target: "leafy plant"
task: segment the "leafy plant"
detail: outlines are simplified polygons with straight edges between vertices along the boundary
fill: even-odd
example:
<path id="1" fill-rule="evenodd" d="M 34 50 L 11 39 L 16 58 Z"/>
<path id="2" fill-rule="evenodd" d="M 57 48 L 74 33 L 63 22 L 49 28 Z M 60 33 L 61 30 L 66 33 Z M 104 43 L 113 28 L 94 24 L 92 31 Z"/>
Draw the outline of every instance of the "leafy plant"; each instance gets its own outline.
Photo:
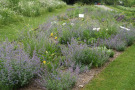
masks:
<path id="1" fill-rule="evenodd" d="M 4 25 L 9 24 L 12 22 L 20 21 L 21 19 L 19 15 L 17 15 L 17 13 L 13 11 L 9 10 L 11 9 L 5 8 L 0 8 L 0 25 Z"/>
<path id="2" fill-rule="evenodd" d="M 1 64 L 0 65 L 0 81 L 1 79 L 0 83 L 5 86 L 14 87 L 18 87 L 23 86 L 29 83 L 30 80 L 36 75 L 40 72 L 40 61 L 38 57 L 37 57 L 35 52 L 33 53 L 33 57 L 31 58 L 24 51 L 21 47 L 23 46 L 21 45 L 22 46 L 15 44 L 17 43 L 11 43 L 7 41 L 5 42 L 0 44 L 0 53 L 1 51 L 0 60 Z"/>
<path id="3" fill-rule="evenodd" d="M 59 71 L 58 72 L 56 71 L 51 73 L 46 71 L 44 71 L 39 75 L 41 78 L 40 83 L 49 90 L 68 90 L 72 88 L 75 84 L 76 82 L 76 78 L 78 77 L 74 76 L 77 74 L 73 74 L 73 72 L 69 70 L 65 71 L 67 72 Z"/>
<path id="4" fill-rule="evenodd" d="M 62 54 L 65 56 L 68 63 L 69 65 L 72 61 L 72 63 L 75 62 L 76 64 L 87 65 L 91 65 L 95 66 L 99 67 L 97 66 L 102 66 L 108 59 L 110 55 L 111 54 L 107 54 L 107 50 L 94 48 L 90 48 L 85 44 L 81 44 L 79 45 L 77 41 L 73 39 L 72 38 L 71 44 L 68 44 L 68 48 L 63 48 L 65 47 L 60 48 L 62 49 Z"/>

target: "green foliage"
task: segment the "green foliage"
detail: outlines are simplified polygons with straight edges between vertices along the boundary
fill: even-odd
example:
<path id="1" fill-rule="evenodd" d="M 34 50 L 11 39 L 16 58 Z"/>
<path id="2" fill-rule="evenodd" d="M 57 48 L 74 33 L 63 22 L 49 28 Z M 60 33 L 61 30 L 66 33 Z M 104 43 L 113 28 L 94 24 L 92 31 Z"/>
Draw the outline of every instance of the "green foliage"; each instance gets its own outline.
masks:
<path id="1" fill-rule="evenodd" d="M 102 0 L 107 4 L 112 5 L 116 5 L 118 2 L 118 0 Z"/>
<path id="2" fill-rule="evenodd" d="M 69 71 L 63 72 L 58 71 L 60 72 L 47 73 L 43 74 L 41 74 L 42 80 L 41 79 L 42 83 L 41 83 L 44 87 L 45 85 L 45 89 L 46 88 L 49 90 L 69 90 L 75 85 L 77 77 L 76 78 L 76 74 L 75 76 L 72 72 Z"/>
<path id="3" fill-rule="evenodd" d="M 119 0 L 103 0 L 103 2 L 105 2 L 107 4 L 112 5 L 116 5 L 121 4 L 125 6 L 130 7 L 135 5 L 135 1 L 133 0 L 120 0 L 122 3 L 119 2 Z"/>
<path id="4" fill-rule="evenodd" d="M 135 1 L 133 0 L 123 0 L 124 4 L 124 6 L 131 7 L 135 5 Z"/>
<path id="5" fill-rule="evenodd" d="M 134 84 L 135 80 L 135 77 L 131 75 L 134 74 L 135 62 L 135 58 L 134 60 L 135 54 L 135 44 L 132 46 L 127 48 L 125 52 L 124 52 L 119 56 L 105 68 L 102 72 L 103 73 L 98 74 L 89 84 L 84 87 L 84 90 L 95 90 L 95 87 L 98 90 L 106 90 L 115 89 L 119 90 L 126 89 L 131 90 L 135 88 Z M 118 81 L 119 80 L 121 81 Z"/>
<path id="6" fill-rule="evenodd" d="M 37 32 L 36 33 L 32 31 L 26 31 L 26 34 L 25 32 L 20 36 L 20 40 L 23 42 L 25 50 L 28 51 L 29 55 L 32 56 L 34 50 L 36 50 L 40 58 L 41 56 L 43 59 L 44 60 L 48 60 L 48 59 L 49 58 L 50 58 L 49 60 L 51 60 L 51 58 L 50 57 L 48 57 L 48 56 L 46 52 L 48 52 L 50 54 L 55 54 L 57 51 L 59 54 L 60 49 L 56 43 L 52 40 L 49 39 L 45 33 L 41 33 Z M 23 36 L 24 34 L 25 36 L 26 37 Z"/>
<path id="7" fill-rule="evenodd" d="M 67 15 L 70 19 L 75 18 L 77 18 L 79 14 L 83 13 L 83 8 L 71 8 L 66 11 L 70 11 L 67 13 Z"/>
<path id="8" fill-rule="evenodd" d="M 0 8 L 0 25 L 3 25 L 8 24 L 12 22 L 19 21 L 21 20 L 21 17 L 19 15 L 18 16 L 16 12 L 9 10 L 11 9 L 5 8 Z"/>
<path id="9" fill-rule="evenodd" d="M 107 50 L 108 55 L 111 57 L 115 56 L 113 55 L 115 54 L 113 50 L 109 49 L 110 50 Z"/>
<path id="10" fill-rule="evenodd" d="M 40 3 L 37 1 L 28 1 L 22 0 L 24 1 L 20 1 L 17 7 L 17 12 L 18 12 L 23 15 L 26 16 L 39 16 L 41 14 L 40 10 L 41 6 L 40 8 Z"/>
<path id="11" fill-rule="evenodd" d="M 25 85 L 29 83 L 30 79 L 31 79 L 38 73 L 39 73 L 40 68 L 40 64 L 39 57 L 38 59 L 35 52 L 33 53 L 33 57 L 31 58 L 24 51 L 21 47 L 23 45 L 16 45 L 18 44 L 14 42 L 12 43 L 11 43 L 7 41 L 6 41 L 2 43 L 0 43 L 0 51 L 2 56 L 0 56 L 1 63 L 0 66 L 0 81 L 1 79 L 0 84 L 4 85 L 2 86 L 11 87 L 20 87 Z M 0 87 L 1 89 L 1 85 Z"/>
<path id="12" fill-rule="evenodd" d="M 11 4 L 12 5 L 17 5 L 18 4 L 20 0 L 8 0 Z"/>
<path id="13" fill-rule="evenodd" d="M 105 47 L 96 47 L 93 49 L 93 53 L 89 55 L 93 56 L 92 57 L 93 63 L 92 65 L 98 67 L 103 66 L 101 65 L 105 65 L 104 64 L 108 59 L 110 55 L 111 54 L 107 52 L 109 52 L 107 48 Z"/>

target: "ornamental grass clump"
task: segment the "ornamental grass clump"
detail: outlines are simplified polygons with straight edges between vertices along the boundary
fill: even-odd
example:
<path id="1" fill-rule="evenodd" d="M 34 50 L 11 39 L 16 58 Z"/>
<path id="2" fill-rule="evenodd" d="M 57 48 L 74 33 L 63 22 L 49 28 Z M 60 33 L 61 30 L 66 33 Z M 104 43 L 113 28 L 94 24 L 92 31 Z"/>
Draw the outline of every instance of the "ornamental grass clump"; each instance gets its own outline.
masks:
<path id="1" fill-rule="evenodd" d="M 35 52 L 34 51 L 33 56 L 31 59 L 28 54 L 24 52 L 23 48 L 22 50 L 22 45 L 17 45 L 17 43 L 11 43 L 7 41 L 0 44 L 0 84 L 1 84 L 6 87 L 8 86 L 11 87 L 18 87 L 23 86 L 29 83 L 30 80 L 40 72 L 40 61 L 38 57 L 37 57 Z"/>

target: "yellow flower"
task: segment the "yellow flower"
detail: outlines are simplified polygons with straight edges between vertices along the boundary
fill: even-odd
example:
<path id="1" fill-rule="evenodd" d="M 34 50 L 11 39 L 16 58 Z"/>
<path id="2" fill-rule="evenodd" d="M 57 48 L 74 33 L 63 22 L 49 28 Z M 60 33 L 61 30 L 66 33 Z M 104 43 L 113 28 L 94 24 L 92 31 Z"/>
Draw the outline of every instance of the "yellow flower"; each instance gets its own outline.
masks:
<path id="1" fill-rule="evenodd" d="M 55 37 L 55 41 L 57 38 L 58 37 Z"/>
<path id="2" fill-rule="evenodd" d="M 52 33 L 50 34 L 51 38 L 54 34 Z"/>
<path id="3" fill-rule="evenodd" d="M 46 54 L 48 54 L 48 51 L 46 51 Z"/>
<path id="4" fill-rule="evenodd" d="M 43 61 L 43 64 L 46 64 L 46 61 Z"/>

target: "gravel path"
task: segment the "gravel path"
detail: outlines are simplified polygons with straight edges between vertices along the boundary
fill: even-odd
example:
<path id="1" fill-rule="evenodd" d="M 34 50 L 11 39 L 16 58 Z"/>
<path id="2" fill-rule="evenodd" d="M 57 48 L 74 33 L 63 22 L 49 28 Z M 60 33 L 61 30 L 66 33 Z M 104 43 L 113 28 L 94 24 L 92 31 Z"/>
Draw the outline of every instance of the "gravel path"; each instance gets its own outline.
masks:
<path id="1" fill-rule="evenodd" d="M 112 11 L 114 10 L 110 8 L 103 5 L 94 5 L 101 8 L 102 8 L 106 10 Z"/>

